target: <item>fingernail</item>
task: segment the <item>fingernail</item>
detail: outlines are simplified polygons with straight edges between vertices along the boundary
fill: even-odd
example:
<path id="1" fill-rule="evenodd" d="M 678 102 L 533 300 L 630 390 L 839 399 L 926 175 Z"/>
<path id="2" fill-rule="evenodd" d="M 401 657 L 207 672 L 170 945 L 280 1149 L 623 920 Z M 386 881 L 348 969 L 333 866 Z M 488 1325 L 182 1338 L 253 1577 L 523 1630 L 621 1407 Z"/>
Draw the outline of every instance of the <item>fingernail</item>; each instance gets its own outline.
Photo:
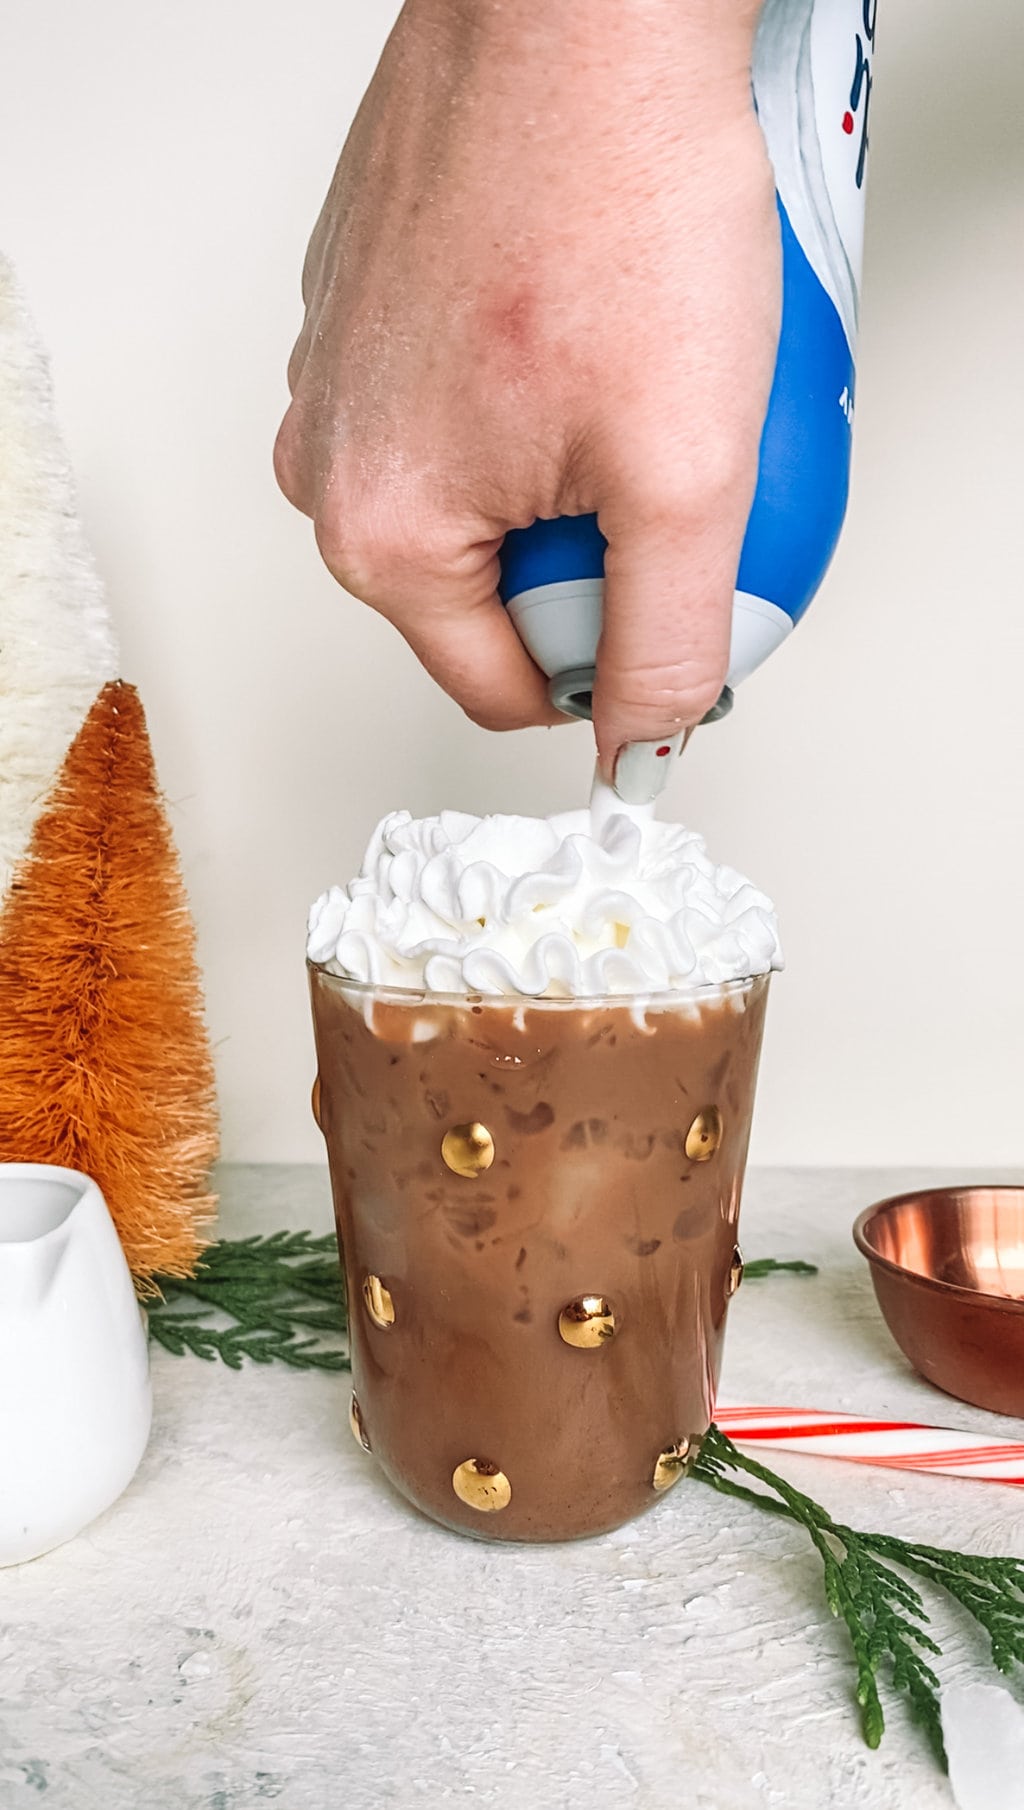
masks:
<path id="1" fill-rule="evenodd" d="M 620 750 L 615 763 L 613 782 L 615 792 L 624 803 L 636 805 L 649 803 L 659 796 L 664 789 L 671 771 L 672 757 L 680 752 L 686 739 L 686 731 L 660 741 L 627 744 Z"/>

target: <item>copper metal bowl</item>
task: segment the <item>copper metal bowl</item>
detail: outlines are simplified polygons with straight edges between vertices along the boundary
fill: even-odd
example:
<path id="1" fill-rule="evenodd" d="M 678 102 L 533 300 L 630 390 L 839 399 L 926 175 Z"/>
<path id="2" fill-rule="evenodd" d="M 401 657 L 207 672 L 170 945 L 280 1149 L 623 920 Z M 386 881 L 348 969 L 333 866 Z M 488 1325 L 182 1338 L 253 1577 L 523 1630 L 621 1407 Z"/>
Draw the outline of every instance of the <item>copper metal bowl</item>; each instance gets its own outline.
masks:
<path id="1" fill-rule="evenodd" d="M 870 1264 L 876 1295 L 888 1327 L 908 1359 L 925 1379 L 951 1395 L 995 1412 L 1024 1416 L 1024 1187 L 980 1186 L 911 1192 L 874 1205 L 857 1217 L 853 1239 Z"/>

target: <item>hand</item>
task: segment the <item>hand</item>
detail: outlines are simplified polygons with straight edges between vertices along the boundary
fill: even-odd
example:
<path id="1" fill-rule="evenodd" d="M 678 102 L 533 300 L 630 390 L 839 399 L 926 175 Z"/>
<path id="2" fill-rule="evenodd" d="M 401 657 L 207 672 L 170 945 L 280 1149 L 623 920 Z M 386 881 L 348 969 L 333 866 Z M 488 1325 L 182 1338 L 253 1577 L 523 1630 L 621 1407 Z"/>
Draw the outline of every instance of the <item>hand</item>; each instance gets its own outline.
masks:
<path id="1" fill-rule="evenodd" d="M 605 617 L 593 710 L 605 773 L 624 744 L 662 738 L 698 721 L 718 696 L 727 669 L 732 599 L 774 362 L 780 302 L 780 255 L 772 173 L 750 98 L 749 65 L 757 0 L 407 0 L 356 118 L 311 242 L 304 274 L 305 321 L 288 369 L 292 400 L 279 433 L 274 461 L 284 494 L 313 519 L 324 560 L 346 589 L 389 617 L 440 684 L 482 725 L 502 729 L 559 720 L 495 593 L 503 533 L 540 517 L 596 511 L 607 540 Z"/>

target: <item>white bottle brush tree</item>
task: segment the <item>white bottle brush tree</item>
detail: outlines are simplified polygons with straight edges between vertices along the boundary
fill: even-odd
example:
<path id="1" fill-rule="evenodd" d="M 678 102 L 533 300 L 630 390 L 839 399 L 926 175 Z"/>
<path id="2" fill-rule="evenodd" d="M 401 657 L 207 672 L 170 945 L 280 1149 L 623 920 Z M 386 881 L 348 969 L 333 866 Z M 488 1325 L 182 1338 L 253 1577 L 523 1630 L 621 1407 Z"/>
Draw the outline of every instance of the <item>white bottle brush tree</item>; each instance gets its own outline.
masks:
<path id="1" fill-rule="evenodd" d="M 78 519 L 72 476 L 55 424 L 49 373 L 9 265 L 0 260 L 0 784 L 0 1161 L 49 1162 L 87 1172 L 100 1182 L 140 1291 L 153 1292 L 155 1271 L 186 1276 L 194 1267 L 214 1205 L 207 1177 L 216 1148 L 213 1075 L 190 917 L 138 695 L 118 679 L 118 655 L 105 597 Z"/>

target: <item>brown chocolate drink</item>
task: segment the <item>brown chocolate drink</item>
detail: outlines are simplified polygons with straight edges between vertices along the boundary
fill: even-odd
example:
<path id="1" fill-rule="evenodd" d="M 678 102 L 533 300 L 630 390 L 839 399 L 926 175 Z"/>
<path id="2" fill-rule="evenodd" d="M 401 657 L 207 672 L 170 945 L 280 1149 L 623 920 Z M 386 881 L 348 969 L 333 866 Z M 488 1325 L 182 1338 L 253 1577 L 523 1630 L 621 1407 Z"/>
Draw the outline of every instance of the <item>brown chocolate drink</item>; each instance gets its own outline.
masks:
<path id="1" fill-rule="evenodd" d="M 354 1390 L 353 1426 L 399 1490 L 435 1520 L 479 1537 L 518 1540 L 564 1539 L 607 1531 L 639 1513 L 685 1470 L 712 1415 L 728 1298 L 738 1282 L 737 1225 L 769 976 L 707 989 L 640 1011 L 626 1001 L 457 1000 L 360 986 L 309 966 L 319 1070 L 318 1113 L 327 1144 L 348 1291 Z"/>

